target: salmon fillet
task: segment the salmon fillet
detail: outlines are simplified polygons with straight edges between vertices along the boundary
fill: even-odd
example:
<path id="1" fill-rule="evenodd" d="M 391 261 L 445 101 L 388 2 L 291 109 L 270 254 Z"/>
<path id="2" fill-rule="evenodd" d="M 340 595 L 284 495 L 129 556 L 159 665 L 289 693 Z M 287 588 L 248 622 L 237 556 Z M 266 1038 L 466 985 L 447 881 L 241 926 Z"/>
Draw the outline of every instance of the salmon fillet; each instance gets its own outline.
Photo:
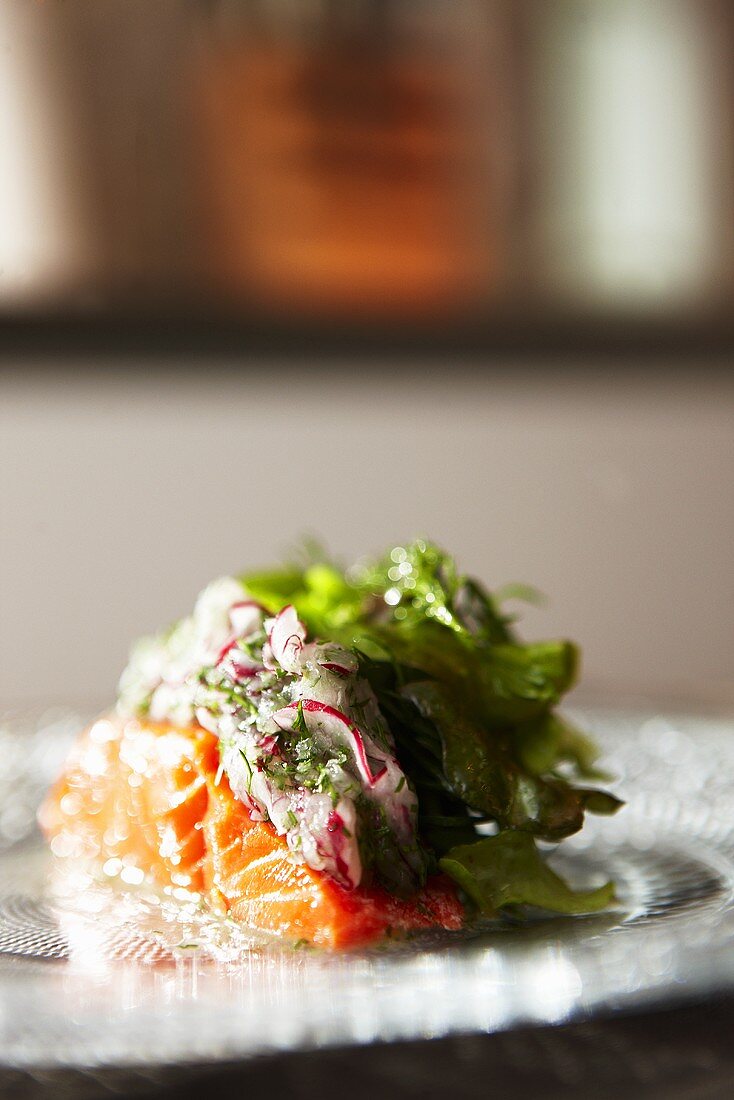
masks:
<path id="1" fill-rule="evenodd" d="M 244 805 L 233 796 L 226 777 L 219 774 L 217 737 L 198 727 L 184 728 L 113 717 L 97 721 L 80 736 L 62 775 L 39 812 L 39 820 L 57 855 L 69 859 L 118 860 L 125 867 L 134 867 L 161 886 L 179 886 L 205 894 L 213 906 L 249 926 L 288 939 L 333 948 L 365 945 L 393 931 L 412 931 L 435 927 L 458 930 L 463 922 L 463 909 L 451 880 L 436 875 L 410 900 L 399 899 L 378 888 L 345 889 L 324 873 L 293 861 L 285 840 L 269 823 L 252 821 Z"/>

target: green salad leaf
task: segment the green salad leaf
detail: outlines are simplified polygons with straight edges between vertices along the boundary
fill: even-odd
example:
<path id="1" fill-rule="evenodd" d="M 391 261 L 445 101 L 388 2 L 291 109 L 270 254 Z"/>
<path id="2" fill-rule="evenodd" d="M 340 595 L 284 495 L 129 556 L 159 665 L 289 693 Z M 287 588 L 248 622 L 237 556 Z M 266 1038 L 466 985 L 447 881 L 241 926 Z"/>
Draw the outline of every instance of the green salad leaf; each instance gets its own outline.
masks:
<path id="1" fill-rule="evenodd" d="M 578 678 L 579 654 L 574 643 L 558 639 L 526 644 L 517 636 L 513 617 L 502 608 L 505 599 L 537 599 L 534 591 L 514 584 L 495 596 L 476 580 L 460 574 L 451 556 L 420 538 L 347 572 L 325 557 L 277 570 L 246 574 L 241 579 L 252 596 L 274 612 L 291 602 L 312 636 L 353 648 L 395 738 L 398 757 L 418 796 L 420 836 L 434 865 L 453 878 L 483 913 L 511 905 L 535 905 L 565 913 L 597 910 L 613 900 L 612 886 L 587 893 L 574 893 L 545 865 L 534 840 L 558 841 L 582 828 L 585 812 L 614 813 L 622 803 L 613 795 L 585 784 L 604 777 L 596 768 L 597 751 L 592 741 L 554 710 Z M 483 837 L 476 828 L 488 824 L 500 831 Z"/>
<path id="2" fill-rule="evenodd" d="M 442 684 L 433 681 L 412 683 L 403 688 L 403 693 L 416 707 L 423 717 L 431 721 L 441 740 L 442 770 L 447 788 L 464 803 L 501 827 L 526 830 L 547 840 L 558 840 L 578 830 L 583 822 L 585 795 L 559 780 L 541 778 L 523 770 L 513 758 L 510 738 L 494 730 L 474 723 L 463 714 Z"/>
<path id="3" fill-rule="evenodd" d="M 573 891 L 543 860 L 532 838 L 524 832 L 505 831 L 453 849 L 438 862 L 441 869 L 455 879 L 484 915 L 492 915 L 509 906 L 532 906 L 569 915 L 591 913 L 607 908 L 615 899 L 613 883 L 608 883 L 591 891 Z"/>

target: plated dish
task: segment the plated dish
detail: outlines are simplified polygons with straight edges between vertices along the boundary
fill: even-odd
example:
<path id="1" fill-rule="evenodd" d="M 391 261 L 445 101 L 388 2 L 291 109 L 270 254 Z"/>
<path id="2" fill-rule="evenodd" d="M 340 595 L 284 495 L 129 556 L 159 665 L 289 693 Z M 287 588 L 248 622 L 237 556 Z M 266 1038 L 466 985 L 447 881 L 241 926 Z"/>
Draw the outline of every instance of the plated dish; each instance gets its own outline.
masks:
<path id="1" fill-rule="evenodd" d="M 202 913 L 174 898 L 162 909 L 155 889 L 93 885 L 85 874 L 61 894 L 56 879 L 56 861 L 33 827 L 34 813 L 88 716 L 84 711 L 22 711 L 0 717 L 0 1065 L 46 1072 L 52 1066 L 111 1074 L 118 1090 L 122 1066 L 160 1082 L 165 1068 L 243 1059 L 260 1054 L 502 1029 L 532 1022 L 556 1022 L 600 1011 L 642 1007 L 732 991 L 734 984 L 734 722 L 731 706 L 683 714 L 668 705 L 609 699 L 581 707 L 578 697 L 569 713 L 576 725 L 590 731 L 628 804 L 614 817 L 589 816 L 583 829 L 552 850 L 548 863 L 569 881 L 588 886 L 612 877 L 618 901 L 613 908 L 589 916 L 528 919 L 518 924 L 495 918 L 456 932 L 433 931 L 350 951 L 294 950 L 285 939 L 243 949 L 243 926 L 227 919 L 198 923 Z"/>
<path id="2" fill-rule="evenodd" d="M 289 943 L 338 948 L 359 946 L 432 928 L 458 930 L 479 917 L 522 917 L 529 907 L 564 914 L 596 913 L 615 904 L 613 882 L 577 890 L 547 865 L 544 848 L 580 831 L 586 812 L 614 814 L 621 802 L 599 786 L 594 744 L 555 709 L 576 678 L 578 653 L 570 641 L 523 644 L 505 607 L 507 599 L 529 594 L 515 588 L 493 596 L 477 580 L 461 575 L 449 555 L 420 539 L 345 572 L 319 554 L 298 565 L 217 580 L 201 592 L 192 615 L 136 646 L 121 680 L 116 710 L 93 723 L 79 739 L 39 818 L 60 861 L 91 866 L 99 877 L 132 887 L 155 882 L 161 890 L 201 896 L 214 911 Z"/>

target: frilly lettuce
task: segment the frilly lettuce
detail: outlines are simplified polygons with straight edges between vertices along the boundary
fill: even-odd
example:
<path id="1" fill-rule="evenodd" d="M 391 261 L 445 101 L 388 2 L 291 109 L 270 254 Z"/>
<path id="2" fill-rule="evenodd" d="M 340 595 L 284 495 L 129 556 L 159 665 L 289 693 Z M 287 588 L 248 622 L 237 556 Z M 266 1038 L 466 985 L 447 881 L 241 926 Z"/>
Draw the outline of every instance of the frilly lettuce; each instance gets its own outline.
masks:
<path id="1" fill-rule="evenodd" d="M 582 828 L 585 812 L 614 813 L 621 804 L 613 794 L 585 785 L 598 777 L 594 743 L 554 710 L 576 680 L 580 654 L 568 640 L 525 644 L 517 637 L 512 616 L 478 581 L 459 574 L 452 558 L 432 544 L 419 540 L 345 572 L 324 557 L 280 570 L 246 574 L 240 578 L 250 594 L 273 611 L 292 603 L 312 635 L 353 648 L 395 737 L 399 758 L 418 794 L 420 832 L 435 866 L 454 878 L 467 895 L 484 913 L 512 905 L 534 905 L 564 913 L 590 912 L 608 905 L 614 897 L 612 885 L 587 893 L 574 893 L 548 868 L 538 852 L 535 840 L 558 841 Z M 525 589 L 512 588 L 508 596 L 529 595 Z M 482 835 L 487 826 L 500 831 L 494 836 Z"/>

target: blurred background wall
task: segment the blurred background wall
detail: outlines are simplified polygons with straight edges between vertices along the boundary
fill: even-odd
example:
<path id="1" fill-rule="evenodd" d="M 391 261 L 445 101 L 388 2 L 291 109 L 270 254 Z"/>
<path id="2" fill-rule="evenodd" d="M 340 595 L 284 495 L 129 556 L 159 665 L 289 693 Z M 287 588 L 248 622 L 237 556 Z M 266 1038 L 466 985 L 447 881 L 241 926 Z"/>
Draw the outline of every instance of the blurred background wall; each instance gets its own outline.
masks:
<path id="1" fill-rule="evenodd" d="M 520 579 L 534 583 L 550 597 L 548 607 L 524 612 L 527 633 L 570 636 L 582 642 L 587 686 L 611 693 L 638 691 L 672 700 L 730 691 L 734 682 L 734 385 L 724 373 L 620 370 L 616 363 L 584 373 L 508 364 L 424 364 L 421 369 L 346 361 L 326 370 L 320 362 L 304 361 L 296 368 L 270 360 L 239 375 L 203 361 L 184 375 L 131 363 L 114 375 L 46 368 L 6 374 L 0 387 L 0 521 L 2 525 L 0 697 L 7 701 L 109 699 L 131 639 L 188 611 L 199 588 L 216 575 L 271 561 L 288 551 L 302 533 L 316 534 L 346 560 L 423 532 L 456 552 L 460 565 L 494 585 Z"/>
<path id="2" fill-rule="evenodd" d="M 681 696 L 734 690 L 734 392 L 729 377 L 734 351 L 734 7 L 725 0 L 154 0 L 2 0 L 0 21 L 0 700 L 108 699 L 132 638 L 184 612 L 209 577 L 281 556 L 304 533 L 316 534 L 345 559 L 421 532 L 441 541 L 489 584 L 526 579 L 548 592 L 550 606 L 526 611 L 528 632 L 577 636 L 585 648 L 587 682 L 600 688 Z M 398 359 L 392 349 L 408 344 L 415 355 Z"/>

